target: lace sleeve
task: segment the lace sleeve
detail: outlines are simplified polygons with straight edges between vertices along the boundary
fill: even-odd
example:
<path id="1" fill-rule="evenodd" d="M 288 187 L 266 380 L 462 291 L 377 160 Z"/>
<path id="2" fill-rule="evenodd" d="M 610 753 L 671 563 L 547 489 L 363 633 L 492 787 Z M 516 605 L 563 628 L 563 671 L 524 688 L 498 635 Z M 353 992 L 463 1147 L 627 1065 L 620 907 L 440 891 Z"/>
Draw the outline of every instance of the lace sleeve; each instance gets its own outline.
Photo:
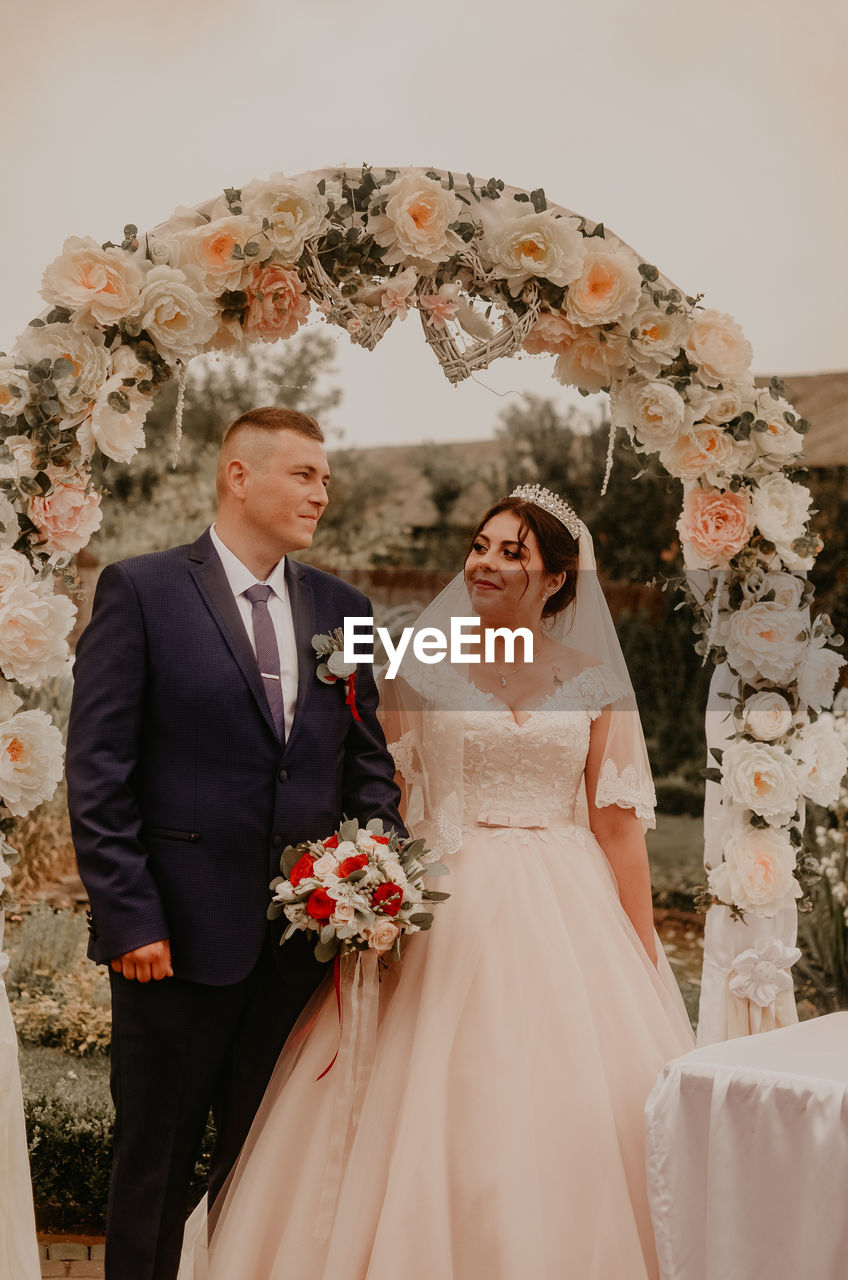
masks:
<path id="1" fill-rule="evenodd" d="M 599 664 L 584 668 L 577 678 L 577 692 L 581 704 L 589 713 L 593 721 L 599 717 L 603 708 L 622 697 L 626 692 L 619 679 L 602 664 Z"/>
<path id="2" fill-rule="evenodd" d="M 649 777 L 639 776 L 633 764 L 627 765 L 621 773 L 612 759 L 607 758 L 603 764 L 597 786 L 595 801 L 596 807 L 601 808 L 615 805 L 622 808 L 633 808 L 641 821 L 652 829 L 656 826 L 655 819 L 656 796 L 652 781 Z"/>
<path id="3" fill-rule="evenodd" d="M 410 786 L 420 783 L 422 779 L 422 773 L 418 760 L 414 742 L 414 736 L 411 731 L 407 731 L 397 740 L 388 744 L 390 752 L 395 762 L 396 767 Z"/>

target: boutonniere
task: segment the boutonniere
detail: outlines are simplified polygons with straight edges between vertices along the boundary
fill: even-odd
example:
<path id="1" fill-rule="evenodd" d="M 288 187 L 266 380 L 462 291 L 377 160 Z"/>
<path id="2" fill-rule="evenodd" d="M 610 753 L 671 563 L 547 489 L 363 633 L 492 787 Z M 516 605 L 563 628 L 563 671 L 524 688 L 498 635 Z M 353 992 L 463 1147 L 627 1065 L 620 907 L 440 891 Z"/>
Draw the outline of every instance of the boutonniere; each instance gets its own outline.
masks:
<path id="1" fill-rule="evenodd" d="M 350 706 L 354 719 L 361 721 L 355 699 L 355 680 L 357 664 L 344 661 L 344 640 L 342 628 L 335 628 L 332 632 L 325 634 L 317 634 L 312 637 L 312 645 L 320 661 L 315 673 L 324 684 L 333 684 L 340 680 L 344 683 L 346 704 Z"/>

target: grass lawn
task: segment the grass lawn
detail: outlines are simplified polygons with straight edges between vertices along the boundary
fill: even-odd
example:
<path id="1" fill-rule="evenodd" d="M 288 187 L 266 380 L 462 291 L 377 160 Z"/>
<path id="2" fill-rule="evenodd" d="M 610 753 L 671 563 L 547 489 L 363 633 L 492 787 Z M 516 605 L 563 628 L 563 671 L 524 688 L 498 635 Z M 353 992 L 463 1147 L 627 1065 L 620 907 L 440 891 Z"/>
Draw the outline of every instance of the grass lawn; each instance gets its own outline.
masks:
<path id="1" fill-rule="evenodd" d="M 684 910 L 692 910 L 692 890 L 706 879 L 703 861 L 703 819 L 682 815 L 657 814 L 657 830 L 647 832 L 647 840 L 655 906 L 674 907 Z"/>

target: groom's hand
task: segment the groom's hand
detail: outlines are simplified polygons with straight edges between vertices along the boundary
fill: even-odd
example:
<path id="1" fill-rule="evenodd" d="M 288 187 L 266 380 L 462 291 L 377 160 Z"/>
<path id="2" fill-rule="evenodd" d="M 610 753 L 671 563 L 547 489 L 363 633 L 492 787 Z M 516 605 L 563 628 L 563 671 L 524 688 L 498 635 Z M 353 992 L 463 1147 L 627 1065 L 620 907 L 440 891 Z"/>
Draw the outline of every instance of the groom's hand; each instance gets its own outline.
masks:
<path id="1" fill-rule="evenodd" d="M 140 947 L 112 960 L 111 967 L 126 978 L 144 983 L 173 976 L 173 970 L 171 962 L 170 944 L 168 938 Z"/>

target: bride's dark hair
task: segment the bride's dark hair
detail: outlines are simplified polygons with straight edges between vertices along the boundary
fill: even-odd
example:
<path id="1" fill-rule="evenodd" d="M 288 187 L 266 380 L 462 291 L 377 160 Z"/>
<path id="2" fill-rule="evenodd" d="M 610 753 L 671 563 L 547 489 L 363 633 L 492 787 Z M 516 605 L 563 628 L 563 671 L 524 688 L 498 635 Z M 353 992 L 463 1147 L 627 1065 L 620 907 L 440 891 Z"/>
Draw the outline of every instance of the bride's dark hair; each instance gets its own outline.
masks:
<path id="1" fill-rule="evenodd" d="M 485 513 L 471 537 L 468 555 L 474 543 L 489 521 L 502 512 L 514 512 L 519 518 L 518 542 L 523 547 L 529 530 L 535 535 L 545 570 L 550 574 L 567 573 L 563 586 L 545 602 L 541 617 L 554 617 L 568 607 L 576 597 L 579 554 L 579 543 L 559 520 L 544 508 L 518 497 L 506 497 L 496 503 Z M 524 568 L 529 583 L 529 576 Z"/>

